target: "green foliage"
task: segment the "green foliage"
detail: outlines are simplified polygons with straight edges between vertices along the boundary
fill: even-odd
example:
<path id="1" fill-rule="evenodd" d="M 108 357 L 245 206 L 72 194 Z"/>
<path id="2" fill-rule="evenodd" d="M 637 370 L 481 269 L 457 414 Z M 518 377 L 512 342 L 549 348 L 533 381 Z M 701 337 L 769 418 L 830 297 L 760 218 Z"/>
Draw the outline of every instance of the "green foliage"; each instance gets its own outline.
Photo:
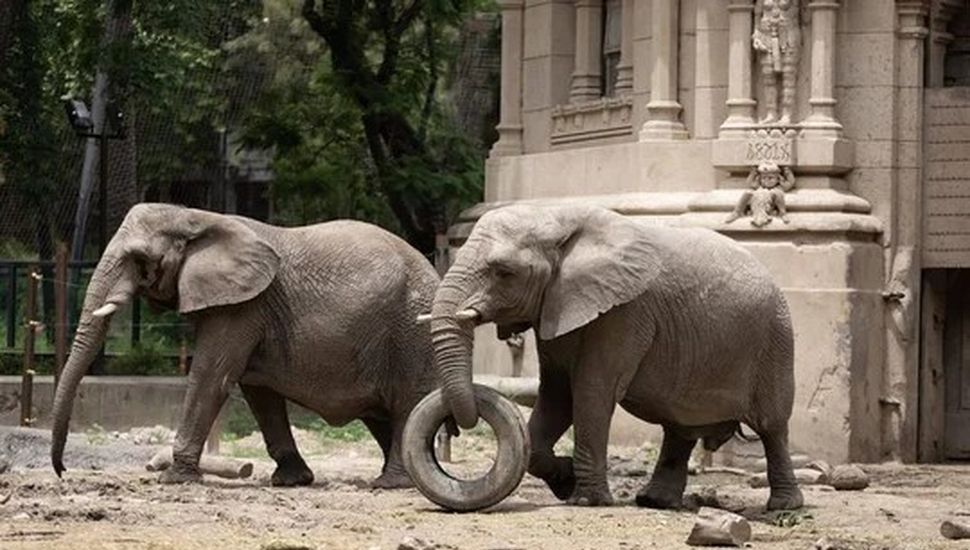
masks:
<path id="1" fill-rule="evenodd" d="M 239 67 L 259 67 L 264 85 L 239 112 L 247 146 L 274 150 L 272 199 L 277 223 L 298 224 L 327 219 L 348 217 L 372 221 L 402 234 L 418 247 L 427 251 L 428 235 L 443 229 L 444 218 L 480 199 L 483 177 L 483 145 L 471 140 L 457 129 L 442 84 L 456 49 L 460 26 L 465 17 L 488 3 L 465 0 L 414 3 L 421 8 L 410 14 L 395 3 L 374 1 L 356 3 L 340 26 L 349 32 L 328 34 L 309 24 L 301 11 L 303 0 L 266 0 L 262 19 L 246 34 L 226 44 L 229 74 L 239 73 Z M 342 44 L 333 35 L 352 37 Z"/>
<path id="2" fill-rule="evenodd" d="M 0 352 L 0 375 L 14 375 L 18 376 L 23 373 L 24 361 L 24 356 L 22 352 L 5 352 Z M 50 355 L 35 355 L 34 371 L 36 375 L 49 375 L 54 373 L 54 357 Z"/>
<path id="3" fill-rule="evenodd" d="M 105 373 L 111 375 L 152 375 L 169 376 L 178 374 L 177 361 L 166 355 L 158 344 L 153 342 L 143 342 L 134 345 L 131 350 L 124 354 L 107 358 L 105 366 Z"/>

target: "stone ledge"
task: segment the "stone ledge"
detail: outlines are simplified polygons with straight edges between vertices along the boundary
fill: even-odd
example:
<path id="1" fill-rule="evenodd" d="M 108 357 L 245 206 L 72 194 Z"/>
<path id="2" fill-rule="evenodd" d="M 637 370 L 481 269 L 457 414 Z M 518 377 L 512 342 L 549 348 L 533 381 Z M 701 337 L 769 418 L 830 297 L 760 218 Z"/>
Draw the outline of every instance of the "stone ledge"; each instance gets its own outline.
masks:
<path id="1" fill-rule="evenodd" d="M 796 190 L 786 195 L 786 202 L 789 207 L 790 224 L 774 218 L 768 226 L 758 228 L 751 225 L 747 216 L 729 224 L 723 223 L 742 195 L 743 189 L 721 189 L 708 192 L 636 193 L 555 198 L 547 198 L 480 203 L 462 212 L 449 231 L 449 240 L 456 246 L 466 238 L 477 219 L 487 211 L 514 204 L 526 204 L 544 206 L 588 205 L 606 208 L 647 223 L 658 223 L 675 226 L 707 227 L 723 233 L 753 235 L 806 233 L 856 235 L 865 240 L 874 240 L 883 230 L 881 219 L 870 215 L 870 204 L 860 197 L 831 189 Z"/>
<path id="2" fill-rule="evenodd" d="M 819 174 L 840 175 L 851 171 L 855 164 L 854 141 L 842 138 L 826 138 L 802 135 L 792 139 L 793 167 L 798 175 L 805 174 Z M 712 148 L 712 162 L 715 167 L 734 173 L 747 173 L 755 163 L 748 156 L 749 139 L 745 138 L 721 138 L 713 141 Z"/>

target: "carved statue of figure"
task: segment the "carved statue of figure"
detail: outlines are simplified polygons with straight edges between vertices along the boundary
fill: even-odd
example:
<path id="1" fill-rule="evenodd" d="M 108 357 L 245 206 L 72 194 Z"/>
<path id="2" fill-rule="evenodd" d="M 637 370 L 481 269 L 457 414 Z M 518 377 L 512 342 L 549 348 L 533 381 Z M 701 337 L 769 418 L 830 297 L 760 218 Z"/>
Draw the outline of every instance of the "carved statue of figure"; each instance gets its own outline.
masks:
<path id="1" fill-rule="evenodd" d="M 791 124 L 795 100 L 797 71 L 801 45 L 799 11 L 799 0 L 758 0 L 755 7 L 755 29 L 752 37 L 754 49 L 759 53 L 762 72 L 762 99 L 766 105 L 765 115 L 761 121 L 762 124 L 778 123 L 784 125 Z M 779 119 L 779 74 L 781 79 L 781 96 L 780 107 L 781 115 Z"/>
<path id="2" fill-rule="evenodd" d="M 795 182 L 794 175 L 789 167 L 779 167 L 776 163 L 766 162 L 752 168 L 747 180 L 750 189 L 744 192 L 735 209 L 725 222 L 730 223 L 741 217 L 745 216 L 749 210 L 752 217 L 751 224 L 757 227 L 762 227 L 771 222 L 771 214 L 775 213 L 786 223 L 790 223 L 787 214 L 785 200 L 785 193 L 794 188 Z"/>

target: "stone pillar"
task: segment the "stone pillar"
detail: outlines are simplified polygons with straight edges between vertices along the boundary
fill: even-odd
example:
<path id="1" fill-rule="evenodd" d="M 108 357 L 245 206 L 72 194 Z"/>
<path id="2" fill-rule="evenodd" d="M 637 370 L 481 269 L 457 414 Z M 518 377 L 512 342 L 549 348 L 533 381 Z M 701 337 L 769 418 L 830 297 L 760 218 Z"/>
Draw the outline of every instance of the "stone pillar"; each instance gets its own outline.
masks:
<path id="1" fill-rule="evenodd" d="M 491 149 L 490 157 L 521 155 L 523 150 L 522 135 L 523 130 L 522 119 L 522 70 L 523 48 L 523 12 L 524 0 L 498 0 L 502 11 L 501 90 L 500 121 L 496 128 L 500 137 Z"/>
<path id="2" fill-rule="evenodd" d="M 728 115 L 721 127 L 721 136 L 728 137 L 733 134 L 739 136 L 745 134 L 747 130 L 755 125 L 755 113 L 757 102 L 753 97 L 752 76 L 752 50 L 753 14 L 755 0 L 730 0 L 728 7 L 729 14 L 728 91 L 727 107 Z"/>
<path id="3" fill-rule="evenodd" d="M 602 0 L 576 0 L 575 6 L 576 14 L 576 30 L 575 67 L 572 77 L 572 82 L 570 96 L 570 103 L 580 103 L 599 99 L 602 95 L 602 18 Z"/>
<path id="4" fill-rule="evenodd" d="M 626 95 L 632 93 L 634 73 L 633 62 L 634 6 L 635 0 L 623 0 L 621 12 L 622 22 L 621 56 L 617 68 L 616 95 Z"/>
<path id="5" fill-rule="evenodd" d="M 679 117 L 683 107 L 678 101 L 678 70 L 679 58 L 678 53 L 679 31 L 679 0 L 652 0 L 651 21 L 652 33 L 651 76 L 651 90 L 650 101 L 647 106 L 648 114 L 639 136 L 640 141 L 688 139 L 688 132 Z"/>
<path id="6" fill-rule="evenodd" d="M 898 22 L 897 31 L 896 91 L 894 171 L 896 176 L 896 198 L 892 206 L 892 222 L 882 237 L 890 242 L 886 254 L 886 263 L 889 273 L 886 289 L 898 298 L 889 300 L 885 311 L 886 331 L 886 357 L 881 399 L 882 445 L 880 459 L 910 462 L 917 460 L 919 439 L 919 363 L 920 275 L 921 270 L 920 243 L 922 236 L 922 110 L 907 107 L 923 105 L 924 57 L 924 46 L 928 32 L 926 25 L 927 2 L 920 0 L 896 0 Z"/>
<path id="7" fill-rule="evenodd" d="M 839 0 L 809 0 L 808 8 L 811 13 L 812 46 L 811 51 L 811 96 L 809 100 L 811 114 L 803 121 L 806 136 L 840 137 L 842 133 L 842 125 L 835 119 L 835 106 L 838 101 L 834 98 L 836 50 L 836 29 Z"/>

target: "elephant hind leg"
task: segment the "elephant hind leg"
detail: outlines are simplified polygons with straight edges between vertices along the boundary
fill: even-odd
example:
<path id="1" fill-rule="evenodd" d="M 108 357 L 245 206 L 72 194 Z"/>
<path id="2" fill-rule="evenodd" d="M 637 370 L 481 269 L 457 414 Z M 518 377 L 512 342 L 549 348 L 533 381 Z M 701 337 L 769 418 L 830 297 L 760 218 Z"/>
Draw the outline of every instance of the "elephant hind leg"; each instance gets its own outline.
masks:
<path id="1" fill-rule="evenodd" d="M 406 488 L 414 486 L 404 467 L 401 455 L 401 443 L 404 420 L 396 419 L 389 420 L 372 418 L 361 419 L 381 448 L 384 458 L 381 474 L 371 483 L 371 487 L 385 489 Z"/>
<path id="2" fill-rule="evenodd" d="M 287 412 L 285 399 L 278 393 L 268 387 L 240 384 L 241 390 L 261 430 L 268 453 L 278 465 L 270 480 L 273 486 L 303 486 L 312 484 L 314 475 L 300 455 L 293 438 Z"/>
<path id="3" fill-rule="evenodd" d="M 662 509 L 675 509 L 681 507 L 683 493 L 686 487 L 688 472 L 688 462 L 697 440 L 684 437 L 675 430 L 664 427 L 664 435 L 661 450 L 651 479 L 636 496 L 637 506 Z"/>
<path id="4" fill-rule="evenodd" d="M 786 428 L 758 432 L 764 447 L 767 464 L 767 471 L 770 488 L 770 496 L 767 506 L 767 510 L 788 510 L 801 508 L 803 504 L 803 496 L 795 478 L 787 444 L 788 429 Z"/>

